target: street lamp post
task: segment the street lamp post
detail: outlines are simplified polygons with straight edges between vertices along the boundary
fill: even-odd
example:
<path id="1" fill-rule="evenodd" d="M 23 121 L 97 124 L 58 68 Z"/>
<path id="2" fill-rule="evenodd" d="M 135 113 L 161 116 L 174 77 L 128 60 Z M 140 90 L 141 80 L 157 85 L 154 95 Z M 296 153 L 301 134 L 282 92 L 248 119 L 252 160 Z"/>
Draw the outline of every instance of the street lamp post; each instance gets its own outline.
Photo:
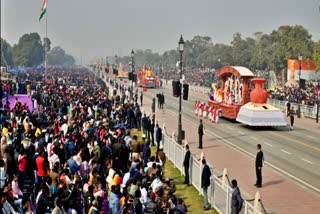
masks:
<path id="1" fill-rule="evenodd" d="M 179 113 L 178 130 L 178 144 L 182 144 L 183 135 L 182 132 L 182 82 L 183 64 L 183 57 L 184 45 L 184 41 L 182 35 L 181 35 L 180 39 L 178 45 L 179 43 L 180 60 L 180 79 L 179 84 L 180 82 L 180 89 L 179 87 L 180 92 L 179 101 Z"/>
<path id="2" fill-rule="evenodd" d="M 118 58 L 116 54 L 115 57 L 115 69 L 118 69 Z M 114 73 L 114 86 L 116 86 L 116 76 Z"/>
<path id="3" fill-rule="evenodd" d="M 300 52 L 298 57 L 299 63 L 299 88 L 301 88 L 301 66 L 302 56 Z M 298 99 L 298 104 L 297 117 L 300 118 L 301 118 L 301 112 L 300 103 L 300 99 Z"/>
<path id="4" fill-rule="evenodd" d="M 131 67 L 132 65 L 131 73 L 130 88 L 130 97 L 133 97 L 133 90 L 134 74 L 135 70 L 134 63 L 134 57 L 135 53 L 133 49 L 132 48 L 131 55 Z"/>
<path id="5" fill-rule="evenodd" d="M 302 56 L 300 52 L 298 57 L 299 63 L 299 87 L 302 87 L 300 86 L 301 74 L 301 68 Z"/>

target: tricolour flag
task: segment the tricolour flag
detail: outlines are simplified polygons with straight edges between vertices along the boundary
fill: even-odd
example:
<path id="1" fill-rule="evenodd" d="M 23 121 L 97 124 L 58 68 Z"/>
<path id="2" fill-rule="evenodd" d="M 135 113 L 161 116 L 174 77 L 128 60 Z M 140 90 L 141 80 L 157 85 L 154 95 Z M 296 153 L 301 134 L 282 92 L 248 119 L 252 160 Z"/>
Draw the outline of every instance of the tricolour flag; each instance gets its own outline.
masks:
<path id="1" fill-rule="evenodd" d="M 45 15 L 47 7 L 47 0 L 43 0 L 43 1 L 40 13 L 39 20 L 40 22 L 42 18 L 44 15 Z"/>

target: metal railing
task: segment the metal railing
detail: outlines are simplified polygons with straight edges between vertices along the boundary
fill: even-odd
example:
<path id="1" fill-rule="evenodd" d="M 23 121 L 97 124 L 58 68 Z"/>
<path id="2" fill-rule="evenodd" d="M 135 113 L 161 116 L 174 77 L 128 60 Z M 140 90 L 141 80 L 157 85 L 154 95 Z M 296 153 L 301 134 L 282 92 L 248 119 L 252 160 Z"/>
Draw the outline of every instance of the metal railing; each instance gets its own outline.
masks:
<path id="1" fill-rule="evenodd" d="M 191 91 L 193 91 L 206 94 L 210 93 L 211 89 L 208 87 L 201 86 L 195 85 L 190 85 L 189 87 Z"/>
<path id="2" fill-rule="evenodd" d="M 317 106 L 313 106 L 305 105 L 300 104 L 300 111 L 303 116 L 316 119 L 317 111 Z M 269 104 L 275 107 L 280 109 L 281 111 L 286 112 L 287 110 L 287 101 L 274 99 L 268 98 L 268 104 Z M 295 106 L 293 107 L 297 110 L 299 108 L 299 104 L 297 103 L 291 103 L 291 106 Z"/>
<path id="3" fill-rule="evenodd" d="M 208 197 L 211 207 L 215 208 L 219 213 L 224 213 L 228 214 L 231 213 L 231 205 L 232 189 L 229 184 L 225 184 L 222 179 L 216 176 L 213 167 L 209 164 L 212 174 L 211 179 L 211 184 L 208 189 Z M 169 160 L 171 160 L 175 167 L 184 175 L 183 162 L 185 150 L 182 146 L 178 144 L 174 138 L 174 136 L 170 137 L 167 133 L 165 127 L 163 127 L 164 133 L 163 141 L 164 151 Z M 199 194 L 203 194 L 202 192 L 201 183 L 202 165 L 200 161 L 195 156 L 191 155 L 189 173 L 190 177 L 190 181 L 193 185 L 199 192 Z M 248 201 L 244 200 L 243 207 L 241 213 L 246 214 L 262 214 L 259 210 L 255 209 L 253 205 Z"/>

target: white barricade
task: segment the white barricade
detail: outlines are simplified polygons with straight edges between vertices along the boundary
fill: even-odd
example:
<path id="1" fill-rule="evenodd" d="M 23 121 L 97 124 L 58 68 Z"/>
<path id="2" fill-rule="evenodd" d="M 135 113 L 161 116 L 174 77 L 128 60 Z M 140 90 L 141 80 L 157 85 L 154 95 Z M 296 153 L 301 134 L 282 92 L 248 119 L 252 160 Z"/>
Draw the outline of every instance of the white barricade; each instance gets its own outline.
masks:
<path id="1" fill-rule="evenodd" d="M 229 185 L 225 185 L 222 180 L 215 175 L 212 166 L 209 165 L 211 169 L 213 175 L 211 177 L 211 184 L 208 190 L 208 197 L 212 207 L 213 207 L 220 213 L 224 213 L 229 214 L 231 211 L 231 203 L 232 189 Z M 173 162 L 174 166 L 178 168 L 183 175 L 184 173 L 183 165 L 184 155 L 185 151 L 183 147 L 176 142 L 175 139 L 169 136 L 166 131 L 165 126 L 163 126 L 164 134 L 163 141 L 164 151 L 168 158 Z M 202 195 L 201 182 L 202 165 L 198 159 L 192 155 L 190 159 L 190 166 L 189 171 L 190 177 L 190 181 L 193 185 L 199 192 Z M 252 204 L 247 201 L 244 201 L 243 207 L 241 213 L 248 214 L 261 214 L 260 210 L 256 210 Z"/>
<path id="2" fill-rule="evenodd" d="M 315 106 L 304 105 L 300 104 L 300 108 L 301 115 L 306 117 L 313 118 L 315 119 L 316 117 L 317 108 L 316 104 Z M 287 101 L 273 99 L 269 98 L 268 101 L 269 104 L 275 107 L 280 109 L 281 111 L 286 112 L 287 110 Z M 291 103 L 291 106 L 295 106 L 294 107 L 296 111 L 299 107 L 299 105 L 296 103 Z"/>

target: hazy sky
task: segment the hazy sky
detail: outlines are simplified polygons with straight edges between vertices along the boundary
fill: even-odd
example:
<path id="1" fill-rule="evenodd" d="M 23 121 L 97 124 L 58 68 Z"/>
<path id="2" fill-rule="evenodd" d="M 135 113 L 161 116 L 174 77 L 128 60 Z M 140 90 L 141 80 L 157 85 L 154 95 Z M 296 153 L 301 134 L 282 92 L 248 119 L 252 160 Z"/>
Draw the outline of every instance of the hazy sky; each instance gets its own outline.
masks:
<path id="1" fill-rule="evenodd" d="M 83 60 L 87 62 L 97 57 L 101 58 L 107 55 L 129 55 L 132 49 L 151 49 L 156 52 L 160 52 L 177 47 L 177 43 L 181 33 L 187 40 L 192 39 L 194 35 L 206 35 L 211 37 L 214 43 L 230 43 L 235 32 L 239 32 L 244 36 L 250 36 L 255 32 L 260 31 L 268 33 L 282 25 L 292 25 L 299 24 L 307 28 L 313 36 L 313 40 L 320 40 L 320 15 L 319 8 L 320 0 L 157 0 L 48 0 L 48 35 L 54 46 L 59 45 L 78 59 L 82 56 Z M 39 23 L 38 19 L 42 0 L 1 0 L 1 37 L 5 38 L 10 44 L 16 43 L 22 34 L 30 32 L 38 32 L 43 37 L 45 33 L 45 18 Z"/>

